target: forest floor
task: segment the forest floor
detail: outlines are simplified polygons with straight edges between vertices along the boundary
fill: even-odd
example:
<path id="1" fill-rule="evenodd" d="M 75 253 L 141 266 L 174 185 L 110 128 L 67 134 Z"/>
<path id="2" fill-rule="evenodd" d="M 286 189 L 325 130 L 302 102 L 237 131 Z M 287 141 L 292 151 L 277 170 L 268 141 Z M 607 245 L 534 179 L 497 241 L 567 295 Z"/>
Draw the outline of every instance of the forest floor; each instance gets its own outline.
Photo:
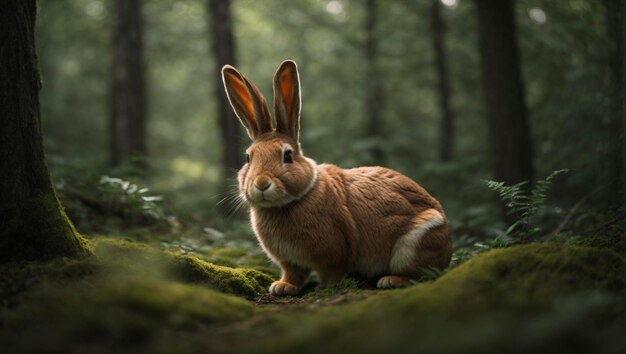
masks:
<path id="1" fill-rule="evenodd" d="M 23 263 L 8 265 L 0 273 L 0 353 L 32 353 L 55 352 L 80 353 L 343 353 L 347 352 L 380 353 L 426 352 L 430 353 L 573 352 L 626 353 L 626 264 L 623 234 L 557 238 L 548 242 L 517 244 L 506 247 L 474 246 L 456 249 L 452 267 L 441 274 L 435 273 L 407 289 L 377 290 L 369 283 L 349 278 L 331 289 L 317 290 L 314 276 L 299 296 L 279 298 L 267 294 L 268 285 L 278 277 L 278 270 L 251 240 L 241 237 L 225 236 L 215 229 L 205 229 L 201 232 L 179 232 L 177 237 L 136 234 L 131 238 L 115 236 L 86 237 L 93 256 L 78 260 L 59 259 L 46 263 Z"/>

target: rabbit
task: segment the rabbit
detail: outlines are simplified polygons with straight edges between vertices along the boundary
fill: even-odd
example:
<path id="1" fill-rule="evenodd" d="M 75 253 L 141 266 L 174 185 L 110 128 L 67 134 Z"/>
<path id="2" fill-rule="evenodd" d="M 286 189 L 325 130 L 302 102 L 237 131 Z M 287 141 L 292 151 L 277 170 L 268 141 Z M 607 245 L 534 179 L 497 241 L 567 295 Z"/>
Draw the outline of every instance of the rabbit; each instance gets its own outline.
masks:
<path id="1" fill-rule="evenodd" d="M 332 286 L 349 274 L 356 274 L 377 281 L 376 286 L 381 289 L 406 287 L 422 276 L 424 267 L 446 268 L 451 260 L 451 237 L 446 216 L 439 202 L 415 182 L 398 172 L 382 167 L 363 167 L 343 169 L 331 164 L 318 164 L 303 154 L 299 140 L 301 103 L 300 80 L 296 62 L 287 59 L 279 65 L 273 80 L 275 129 L 265 99 L 253 82 L 231 65 L 222 67 L 222 77 L 227 97 L 236 115 L 247 131 L 253 143 L 247 149 L 247 162 L 237 174 L 239 196 L 249 203 L 251 225 L 260 245 L 270 258 L 281 267 L 282 277 L 270 285 L 269 294 L 276 296 L 289 296 L 298 294 L 314 269 L 319 275 L 321 288 Z"/>

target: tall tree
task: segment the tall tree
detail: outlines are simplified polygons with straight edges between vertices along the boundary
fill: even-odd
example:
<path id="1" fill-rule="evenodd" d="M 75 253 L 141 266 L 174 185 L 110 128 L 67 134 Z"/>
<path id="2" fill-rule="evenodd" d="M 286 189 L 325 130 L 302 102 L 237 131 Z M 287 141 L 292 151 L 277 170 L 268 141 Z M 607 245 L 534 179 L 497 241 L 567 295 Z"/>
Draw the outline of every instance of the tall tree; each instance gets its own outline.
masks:
<path id="1" fill-rule="evenodd" d="M 221 67 L 226 64 L 236 65 L 234 47 L 234 42 L 230 9 L 230 0 L 208 0 L 208 14 L 212 38 L 212 49 L 215 61 L 215 67 L 213 72 L 213 76 L 215 80 L 214 92 L 216 100 L 218 103 L 218 120 L 222 144 L 222 173 L 224 176 L 223 181 L 227 181 L 229 177 L 234 176 L 236 170 L 241 167 L 242 159 L 242 153 L 239 148 L 241 133 L 238 121 L 234 115 L 227 98 L 221 80 Z M 222 187 L 223 191 L 228 188 L 228 184 L 225 183 Z"/>
<path id="2" fill-rule="evenodd" d="M 366 16 L 364 26 L 365 34 L 364 53 L 366 61 L 366 78 L 365 82 L 366 88 L 365 103 L 366 129 L 365 133 L 368 138 L 372 139 L 374 143 L 370 149 L 371 162 L 375 164 L 384 164 L 384 152 L 381 145 L 383 112 L 385 100 L 383 82 L 379 66 L 379 42 L 377 32 L 379 9 L 378 0 L 366 0 L 365 7 Z"/>
<path id="3" fill-rule="evenodd" d="M 40 82 L 34 40 L 34 28 L 36 13 L 35 0 L 2 0 L 0 4 L 0 75 L 0 119 L 2 126 L 0 130 L 0 263 L 19 260 L 45 260 L 60 256 L 75 257 L 85 253 L 75 229 L 62 210 L 52 186 L 44 155 L 39 112 L 39 96 Z"/>
<path id="4" fill-rule="evenodd" d="M 625 132 L 626 106 L 625 56 L 624 52 L 626 39 L 624 33 L 626 31 L 624 18 L 625 14 L 624 0 L 605 0 L 607 28 L 609 40 L 609 62 L 611 85 L 611 115 L 609 131 L 611 136 L 609 156 L 611 185 L 610 198 L 610 203 L 615 206 L 623 206 L 626 195 L 625 186 L 625 173 L 626 155 L 624 138 Z"/>
<path id="5" fill-rule="evenodd" d="M 115 0 L 116 22 L 114 38 L 114 51 L 113 80 L 111 96 L 110 145 L 110 161 L 113 167 L 125 162 L 133 162 L 141 166 L 146 153 L 146 102 L 144 62 L 143 57 L 143 33 L 142 0 Z"/>
<path id="6" fill-rule="evenodd" d="M 439 137 L 439 157 L 442 162 L 446 162 L 452 159 L 454 151 L 454 114 L 450 103 L 451 95 L 450 81 L 447 66 L 447 56 L 445 48 L 445 24 L 441 12 L 441 5 L 440 0 L 432 0 L 431 9 L 431 35 L 434 54 L 434 59 L 437 76 L 437 90 L 439 102 L 439 107 L 441 115 Z"/>
<path id="7" fill-rule="evenodd" d="M 533 151 L 530 138 L 530 133 L 527 109 L 524 96 L 524 89 L 520 69 L 520 59 L 517 43 L 513 0 L 474 0 L 478 17 L 479 43 L 483 87 L 487 110 L 489 134 L 492 156 L 494 160 L 493 171 L 493 177 L 497 180 L 512 184 L 529 180 L 528 189 L 533 179 Z"/>

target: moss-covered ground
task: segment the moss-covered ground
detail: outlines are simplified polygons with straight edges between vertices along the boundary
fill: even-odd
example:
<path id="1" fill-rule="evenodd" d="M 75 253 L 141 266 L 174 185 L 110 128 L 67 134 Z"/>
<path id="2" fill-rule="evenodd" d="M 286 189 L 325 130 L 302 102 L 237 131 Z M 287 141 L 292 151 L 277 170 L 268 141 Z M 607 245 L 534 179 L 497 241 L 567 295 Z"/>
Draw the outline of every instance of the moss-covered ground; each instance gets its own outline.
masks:
<path id="1" fill-rule="evenodd" d="M 0 342 L 3 353 L 73 352 L 78 353 L 293 353 L 325 352 L 396 353 L 418 352 L 431 353 L 576 352 L 615 353 L 626 352 L 626 262 L 619 244 L 598 238 L 519 245 L 480 253 L 456 266 L 434 281 L 425 281 L 403 290 L 379 291 L 358 280 L 346 279 L 334 288 L 316 291 L 311 283 L 299 297 L 275 298 L 266 294 L 267 288 L 278 272 L 258 250 L 242 247 L 215 247 L 196 252 L 180 252 L 168 247 L 111 237 L 96 237 L 89 240 L 88 246 L 93 256 L 77 260 L 57 259 L 47 263 L 17 263 L 5 265 L 0 273 Z"/>

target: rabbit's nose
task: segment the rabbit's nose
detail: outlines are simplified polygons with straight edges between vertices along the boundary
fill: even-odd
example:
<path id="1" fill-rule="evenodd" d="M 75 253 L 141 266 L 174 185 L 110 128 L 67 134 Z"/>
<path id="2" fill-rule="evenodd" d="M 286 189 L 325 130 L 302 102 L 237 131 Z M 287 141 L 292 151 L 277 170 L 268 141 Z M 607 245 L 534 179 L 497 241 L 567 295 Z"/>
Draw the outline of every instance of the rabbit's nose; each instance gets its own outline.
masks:
<path id="1" fill-rule="evenodd" d="M 272 184 L 270 179 L 266 177 L 259 177 L 261 178 L 257 178 L 254 183 L 255 187 L 261 191 L 264 191 L 268 189 L 271 185 Z"/>

